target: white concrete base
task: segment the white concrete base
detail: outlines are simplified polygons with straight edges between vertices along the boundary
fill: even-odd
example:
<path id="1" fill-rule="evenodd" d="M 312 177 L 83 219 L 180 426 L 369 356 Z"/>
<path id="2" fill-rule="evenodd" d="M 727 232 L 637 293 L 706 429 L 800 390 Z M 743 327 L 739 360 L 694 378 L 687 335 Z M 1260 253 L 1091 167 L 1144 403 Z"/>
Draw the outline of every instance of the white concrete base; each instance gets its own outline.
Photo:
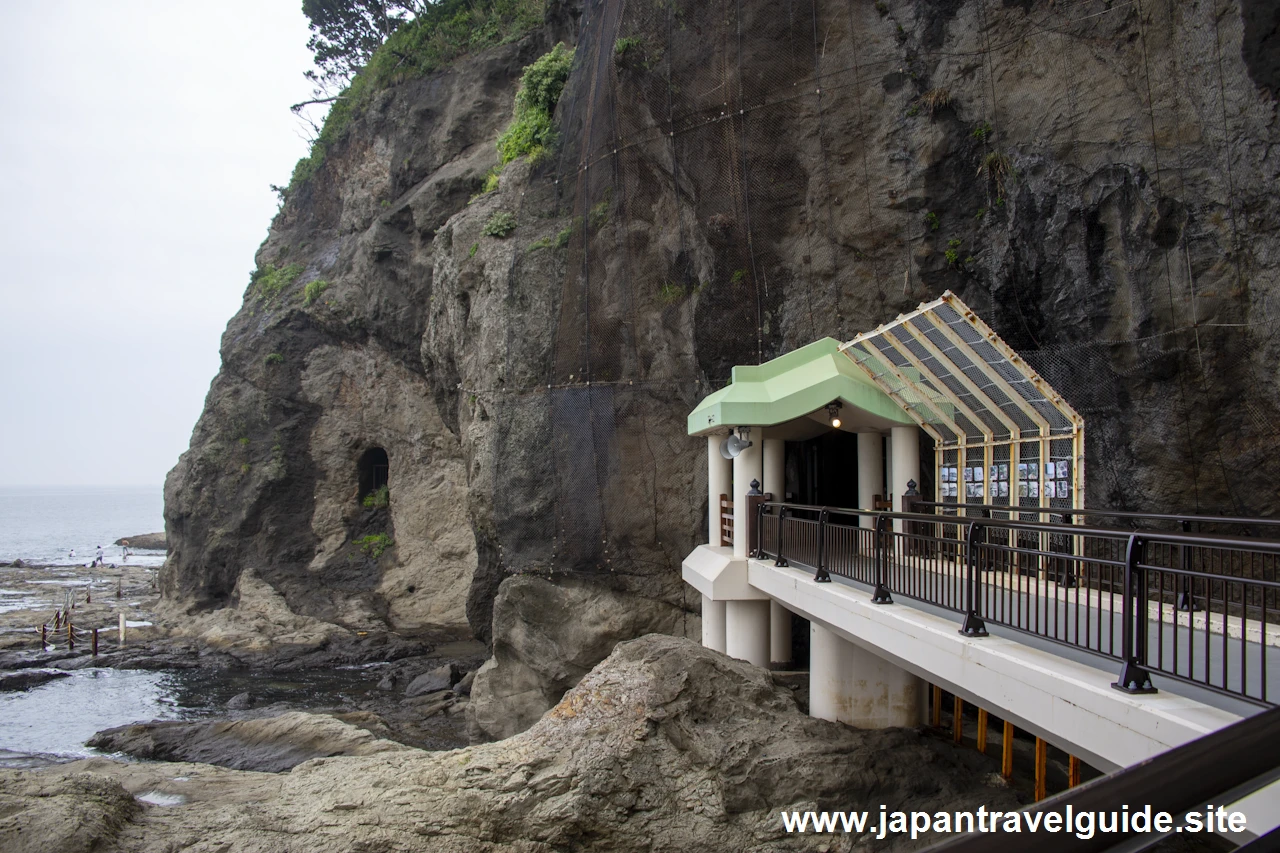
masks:
<path id="1" fill-rule="evenodd" d="M 704 594 L 702 601 L 702 643 L 704 647 L 723 653 L 726 651 L 726 602 L 714 600 Z"/>
<path id="2" fill-rule="evenodd" d="M 869 510 L 873 508 L 874 496 L 884 492 L 884 468 L 883 437 L 878 433 L 864 433 L 857 433 L 858 482 L 859 508 Z M 875 519 L 870 516 L 860 516 L 859 521 L 860 526 L 867 528 L 873 527 Z"/>
<path id="3" fill-rule="evenodd" d="M 892 475 L 891 484 L 892 504 L 894 512 L 902 512 L 902 496 L 907 490 L 907 482 L 914 480 L 918 485 L 920 481 L 919 458 L 919 443 L 920 431 L 917 426 L 892 427 Z M 896 518 L 892 523 L 897 532 L 903 532 L 905 521 Z"/>
<path id="4" fill-rule="evenodd" d="M 768 601 L 768 596 L 749 585 L 747 578 L 747 560 L 733 558 L 731 547 L 709 546 L 700 546 L 688 555 L 682 563 L 682 579 L 703 595 L 721 601 L 738 599 Z"/>
<path id="5" fill-rule="evenodd" d="M 856 725 L 881 725 L 873 715 L 859 723 L 850 701 L 846 712 L 839 709 L 841 695 L 859 695 L 858 680 L 905 684 L 894 671 L 921 677 L 1058 746 L 1106 773 L 1125 767 L 1230 724 L 1240 716 L 1164 690 L 1153 695 L 1131 695 L 1111 688 L 1117 672 L 1086 665 L 1004 637 L 968 638 L 958 634 L 959 618 L 943 618 L 906 605 L 872 605 L 869 592 L 840 582 L 816 584 L 810 570 L 774 566 L 771 561 L 734 561 L 730 549 L 700 546 L 685 559 L 682 572 L 686 582 L 717 599 L 759 596 L 760 600 L 730 600 L 726 609 L 727 654 L 767 666 L 769 651 L 770 602 L 775 600 L 822 631 L 811 634 L 811 714 Z M 1262 834 L 1280 824 L 1280 783 L 1275 783 L 1234 806 L 1248 815 L 1249 832 Z M 920 720 L 923 696 L 917 695 L 912 719 Z M 906 693 L 896 707 L 906 713 Z M 884 707 L 895 708 L 885 691 Z"/>
<path id="6" fill-rule="evenodd" d="M 719 451 L 719 445 L 724 439 L 723 435 L 718 434 L 707 436 L 708 486 L 708 542 L 719 546 L 722 540 L 720 495 L 732 495 L 732 465 L 730 460 L 724 458 Z"/>
<path id="7" fill-rule="evenodd" d="M 769 663 L 769 650 L 770 609 L 768 600 L 732 600 L 726 602 L 726 654 L 734 658 L 746 661 L 754 665 L 767 668 Z"/>
<path id="8" fill-rule="evenodd" d="M 753 545 L 749 541 L 750 519 L 750 510 L 748 496 L 752 480 L 763 480 L 762 464 L 763 458 L 761 446 L 762 442 L 758 437 L 752 441 L 751 446 L 745 448 L 732 460 L 733 482 L 734 521 L 733 556 L 740 559 L 746 558 Z"/>
<path id="9" fill-rule="evenodd" d="M 770 663 L 788 665 L 792 662 L 792 614 L 778 603 L 771 600 L 770 605 Z"/>
<path id="10" fill-rule="evenodd" d="M 1003 637 L 967 638 L 958 633 L 958 620 L 940 617 L 903 604 L 872 605 L 869 592 L 841 583 L 814 583 L 811 572 L 754 560 L 749 563 L 750 585 L 783 603 L 789 610 L 892 663 L 1000 716 L 1106 772 L 1130 765 L 1235 721 L 1238 716 L 1168 692 L 1134 696 L 1111 688 L 1115 672 L 1100 670 Z"/>
<path id="11" fill-rule="evenodd" d="M 925 685 L 921 679 L 885 660 L 849 642 L 818 624 L 812 624 L 810 652 L 810 714 L 815 717 L 844 723 L 860 728 L 914 727 L 921 723 L 921 697 L 925 695 Z"/>

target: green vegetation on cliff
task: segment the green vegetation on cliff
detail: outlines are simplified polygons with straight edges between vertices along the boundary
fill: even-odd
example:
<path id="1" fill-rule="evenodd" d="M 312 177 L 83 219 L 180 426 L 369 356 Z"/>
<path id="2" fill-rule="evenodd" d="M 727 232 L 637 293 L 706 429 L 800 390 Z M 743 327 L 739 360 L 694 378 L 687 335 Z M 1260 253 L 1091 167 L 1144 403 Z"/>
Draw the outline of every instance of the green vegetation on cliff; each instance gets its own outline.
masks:
<path id="1" fill-rule="evenodd" d="M 545 0 L 442 0 L 423 8 L 416 18 L 400 25 L 375 52 L 333 104 L 308 156 L 299 160 L 284 194 L 285 198 L 314 175 L 324 161 L 327 149 L 341 139 L 350 123 L 374 93 L 386 88 L 439 70 L 466 53 L 515 40 L 544 22 Z"/>
<path id="2" fill-rule="evenodd" d="M 574 53 L 561 43 L 525 68 L 515 99 L 513 121 L 498 139 L 498 149 L 501 163 L 505 164 L 521 156 L 528 155 L 535 158 L 555 144 L 556 136 L 552 115 L 559 100 L 571 68 Z"/>
<path id="3" fill-rule="evenodd" d="M 294 282 L 304 270 L 304 265 L 297 263 L 278 268 L 271 264 L 258 268 L 251 276 L 251 287 L 255 287 L 262 298 L 267 299 L 273 299 Z"/>
<path id="4" fill-rule="evenodd" d="M 389 548 L 393 546 L 394 542 L 391 537 L 384 533 L 378 533 L 364 536 L 354 542 L 363 552 L 371 556 L 376 560 Z"/>

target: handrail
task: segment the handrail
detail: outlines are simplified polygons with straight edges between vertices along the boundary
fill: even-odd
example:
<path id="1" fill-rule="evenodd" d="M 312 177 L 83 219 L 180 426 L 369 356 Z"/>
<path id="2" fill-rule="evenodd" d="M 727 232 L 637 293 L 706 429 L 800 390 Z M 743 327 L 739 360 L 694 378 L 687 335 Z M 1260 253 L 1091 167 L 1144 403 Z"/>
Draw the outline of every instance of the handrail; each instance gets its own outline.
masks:
<path id="1" fill-rule="evenodd" d="M 1088 536 L 1121 540 L 1137 535 L 1171 544 L 1183 544 L 1280 554 L 1280 540 L 1272 541 L 1243 536 L 1206 535 L 1174 531 L 1128 531 L 1109 528 L 1047 522 L 1029 522 L 1011 519 L 990 519 L 982 518 L 982 522 L 988 526 L 1065 535 Z M 949 520 L 932 514 L 866 510 L 826 506 L 787 504 L 780 502 L 764 502 L 765 507 L 784 506 L 789 510 L 824 511 L 830 514 L 883 517 L 891 519 L 936 524 L 956 524 L 964 527 L 966 522 L 962 519 Z"/>
<path id="2" fill-rule="evenodd" d="M 879 511 L 762 500 L 758 508 L 754 556 L 784 567 L 796 562 L 814 569 L 816 582 L 830 582 L 834 573 L 873 586 L 873 604 L 891 604 L 897 594 L 964 615 L 960 633 L 973 638 L 986 637 L 989 622 L 1113 660 L 1122 666 L 1113 687 L 1131 693 L 1153 693 L 1152 674 L 1199 686 L 1256 704 L 1274 705 L 1276 677 L 1268 688 L 1268 646 L 1280 646 L 1280 579 L 1267 578 L 1280 566 L 1280 541 L 1169 531 L 1128 531 L 1080 525 L 984 518 L 952 519 L 926 513 Z M 837 522 L 843 515 L 872 521 L 854 526 Z"/>
<path id="3" fill-rule="evenodd" d="M 1050 507 L 927 501 L 915 501 L 916 505 L 948 509 L 973 509 L 991 511 L 1031 513 L 1071 516 L 1088 516 L 1146 520 L 1241 525 L 1265 525 L 1280 526 L 1280 519 L 1221 516 L 1168 514 L 1066 507 Z"/>
<path id="4" fill-rule="evenodd" d="M 1150 806 L 1153 814 L 1165 812 L 1173 816 L 1177 827 L 1182 816 L 1207 804 L 1232 804 L 1280 777 L 1280 766 L 1276 759 L 1276 745 L 1280 740 L 1280 706 L 1247 718 L 1118 771 L 1045 799 L 1022 810 L 1028 814 L 1059 815 L 1064 828 L 1069 808 L 1072 814 L 1120 811 L 1125 805 L 1134 809 Z M 1124 841 L 1138 832 L 1099 833 L 1083 840 L 1068 828 L 1064 832 L 1036 834 L 1034 847 L 1037 853 L 1076 853 L 1117 848 L 1129 851 L 1148 849 L 1168 836 L 1157 832 L 1145 835 L 1138 847 Z M 1010 848 L 1010 837 L 1000 832 L 958 835 L 926 848 L 927 853 L 1002 853 Z"/>

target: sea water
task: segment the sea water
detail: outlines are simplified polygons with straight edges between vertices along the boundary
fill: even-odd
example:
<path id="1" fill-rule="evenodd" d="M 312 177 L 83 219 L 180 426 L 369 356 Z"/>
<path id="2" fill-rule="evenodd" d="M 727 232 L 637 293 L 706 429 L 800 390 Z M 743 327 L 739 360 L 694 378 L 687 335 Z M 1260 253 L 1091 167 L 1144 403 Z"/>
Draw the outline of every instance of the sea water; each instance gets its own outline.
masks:
<path id="1" fill-rule="evenodd" d="M 373 691 L 381 676 L 366 671 L 376 665 L 331 668 L 282 676 L 261 670 L 211 672 L 199 669 L 166 671 L 122 670 L 95 667 L 70 671 L 70 675 L 23 691 L 0 691 L 0 768 L 24 768 L 74 760 L 94 753 L 83 743 L 100 729 L 153 720 L 196 719 L 225 714 L 226 702 L 239 693 L 249 692 L 259 704 L 284 703 L 293 707 L 348 706 Z M 82 585 L 87 574 L 76 570 L 92 560 L 98 544 L 103 546 L 106 563 L 119 563 L 124 555 L 114 540 L 163 529 L 161 487 L 20 487 L 0 486 L 0 565 L 19 559 L 31 564 L 48 566 L 48 584 Z M 134 552 L 128 559 L 128 565 L 160 566 L 165 558 L 163 552 Z M 0 581 L 0 608 L 16 609 L 25 593 L 5 589 Z"/>
<path id="2" fill-rule="evenodd" d="M 0 486 L 0 565 L 21 559 L 28 564 L 50 566 L 46 583 L 55 586 L 82 586 L 86 575 L 75 570 L 93 561 L 98 546 L 103 546 L 105 562 L 119 564 L 124 558 L 123 549 L 111 543 L 118 539 L 163 530 L 163 499 L 161 487 L 108 487 Z M 83 742 L 99 729 L 140 720 L 171 719 L 182 715 L 170 673 L 88 669 L 28 690 L 0 692 L 0 767 L 22 767 L 82 757 L 90 752 Z M 31 593 L 0 588 L 0 611 L 30 608 Z M 128 556 L 129 565 L 160 566 L 165 558 L 162 551 L 139 551 Z"/>
<path id="3" fill-rule="evenodd" d="M 84 744 L 99 730 L 135 723 L 162 720 L 192 720 L 226 716 L 226 702 L 236 695 L 248 691 L 258 706 L 278 704 L 283 708 L 354 707 L 358 701 L 376 693 L 382 664 L 344 666 L 282 675 L 259 669 L 209 671 L 197 669 L 163 671 L 92 668 L 71 671 L 70 675 L 23 691 L 0 692 L 0 769 L 30 768 L 74 760 L 98 753 Z"/>
<path id="4" fill-rule="evenodd" d="M 98 546 L 103 546 L 105 562 L 118 564 L 123 558 L 123 549 L 113 544 L 117 539 L 164 530 L 162 487 L 50 486 L 0 486 L 0 563 L 9 563 L 17 559 L 36 565 L 85 565 L 93 560 Z M 159 566 L 163 561 L 163 552 L 137 552 L 129 557 L 129 564 Z"/>

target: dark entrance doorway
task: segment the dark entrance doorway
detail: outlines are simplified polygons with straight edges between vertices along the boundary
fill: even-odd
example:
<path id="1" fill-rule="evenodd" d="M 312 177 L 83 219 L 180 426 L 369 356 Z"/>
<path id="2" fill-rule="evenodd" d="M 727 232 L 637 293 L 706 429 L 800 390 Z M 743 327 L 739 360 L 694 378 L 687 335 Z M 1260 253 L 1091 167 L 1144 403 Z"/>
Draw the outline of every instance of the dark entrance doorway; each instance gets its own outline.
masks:
<path id="1" fill-rule="evenodd" d="M 806 441 L 787 441 L 785 447 L 785 500 L 790 503 L 837 507 L 858 508 L 857 453 L 857 434 L 833 429 Z M 808 670 L 810 653 L 810 622 L 795 614 L 792 620 L 792 643 L 793 669 Z M 781 500 L 784 496 L 776 496 L 774 500 Z"/>
<path id="2" fill-rule="evenodd" d="M 856 508 L 858 504 L 857 460 L 857 435 L 834 429 L 809 440 L 786 443 L 785 473 L 787 500 L 794 503 Z"/>
<path id="3" fill-rule="evenodd" d="M 375 492 L 389 483 L 389 460 L 387 452 L 382 447 L 372 447 L 365 451 L 361 456 L 358 463 L 359 496 L 363 498 Z"/>

